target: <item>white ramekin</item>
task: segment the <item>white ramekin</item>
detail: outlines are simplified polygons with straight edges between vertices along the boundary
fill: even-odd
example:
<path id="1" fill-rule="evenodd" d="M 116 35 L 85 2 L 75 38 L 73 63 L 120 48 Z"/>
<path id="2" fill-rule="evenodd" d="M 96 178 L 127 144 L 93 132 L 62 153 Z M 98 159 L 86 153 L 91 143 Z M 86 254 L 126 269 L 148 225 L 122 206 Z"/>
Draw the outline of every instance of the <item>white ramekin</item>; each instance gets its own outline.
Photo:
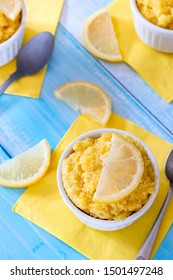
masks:
<path id="1" fill-rule="evenodd" d="M 149 46 L 159 51 L 167 53 L 173 53 L 173 30 L 171 30 L 165 29 L 153 24 L 143 17 L 138 8 L 136 4 L 136 0 L 130 0 L 131 7 L 133 15 L 134 22 L 134 26 L 137 34 L 142 41 Z"/>
<path id="2" fill-rule="evenodd" d="M 24 31 L 26 23 L 26 7 L 24 2 L 23 0 L 22 12 L 22 16 L 21 23 L 17 31 L 15 32 L 13 36 L 3 43 L 0 44 L 0 66 L 2 66 L 6 64 L 16 57 L 22 45 L 24 35 Z"/>
<path id="3" fill-rule="evenodd" d="M 88 226 L 98 230 L 107 231 L 119 230 L 131 224 L 143 215 L 150 207 L 154 201 L 158 192 L 159 187 L 160 183 L 160 174 L 157 162 L 153 154 L 149 148 L 139 139 L 133 135 L 127 132 L 121 130 L 113 129 L 99 129 L 97 130 L 90 131 L 80 136 L 73 141 L 66 149 L 62 155 L 59 162 L 57 170 L 57 179 L 59 191 L 65 203 L 74 214 L 80 221 Z M 128 217 L 122 221 L 115 221 L 103 220 L 96 218 L 92 217 L 81 210 L 74 205 L 68 197 L 64 189 L 62 179 L 62 164 L 65 158 L 66 158 L 72 153 L 74 144 L 78 141 L 82 140 L 88 137 L 97 138 L 103 133 L 107 132 L 116 133 L 123 135 L 128 135 L 132 138 L 141 143 L 146 151 L 153 165 L 156 177 L 155 190 L 154 194 L 152 194 L 147 202 L 139 211 Z"/>

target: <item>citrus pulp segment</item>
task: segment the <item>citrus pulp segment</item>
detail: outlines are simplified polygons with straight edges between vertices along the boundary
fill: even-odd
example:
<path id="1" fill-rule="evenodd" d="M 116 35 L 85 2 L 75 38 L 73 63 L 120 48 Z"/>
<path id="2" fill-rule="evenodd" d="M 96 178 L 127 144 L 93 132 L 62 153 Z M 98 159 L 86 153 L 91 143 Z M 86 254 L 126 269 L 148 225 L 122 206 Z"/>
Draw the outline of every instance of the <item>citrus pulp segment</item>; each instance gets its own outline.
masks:
<path id="1" fill-rule="evenodd" d="M 87 49 L 94 55 L 99 58 L 107 61 L 114 62 L 122 61 L 122 56 L 119 49 L 118 43 L 112 22 L 111 16 L 106 8 L 96 12 L 89 17 L 85 22 L 83 28 L 83 39 Z"/>
<path id="2" fill-rule="evenodd" d="M 76 82 L 71 82 L 64 85 L 56 90 L 54 94 L 55 94 L 56 98 L 64 102 L 70 106 L 75 110 L 80 112 L 90 117 L 97 122 L 102 123 L 100 124 L 105 125 L 109 118 L 111 114 L 111 103 L 110 99 L 104 90 L 100 87 L 92 83 L 84 81 L 74 81 Z"/>
<path id="3" fill-rule="evenodd" d="M 135 189 L 139 184 L 141 180 L 144 170 L 144 165 L 142 157 L 139 151 L 135 145 L 119 136 L 117 136 L 114 134 L 112 138 L 110 151 L 105 161 L 97 187 L 96 191 L 94 195 L 93 199 L 102 202 L 112 202 L 117 201 L 125 197 Z"/>
<path id="4" fill-rule="evenodd" d="M 49 143 L 45 139 L 41 141 L 41 142 L 24 152 L 19 155 L 0 164 L 0 185 L 8 187 L 25 187 L 31 185 L 40 179 L 46 172 L 49 166 L 50 162 L 50 157 L 51 153 Z"/>

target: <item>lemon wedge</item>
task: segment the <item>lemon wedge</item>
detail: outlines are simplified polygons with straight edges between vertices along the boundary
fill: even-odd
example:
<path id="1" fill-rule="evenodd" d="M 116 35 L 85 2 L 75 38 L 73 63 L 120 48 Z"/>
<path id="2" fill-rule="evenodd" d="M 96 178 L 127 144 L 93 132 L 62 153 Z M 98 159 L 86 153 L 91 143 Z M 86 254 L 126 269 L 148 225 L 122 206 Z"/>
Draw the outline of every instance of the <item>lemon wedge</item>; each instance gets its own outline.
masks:
<path id="1" fill-rule="evenodd" d="M 15 20 L 15 19 L 20 12 L 22 8 L 22 0 L 0 0 L 0 11 L 6 15 L 9 19 L 14 20 Z"/>
<path id="2" fill-rule="evenodd" d="M 85 21 L 82 34 L 83 36 L 83 40 L 85 44 L 87 49 L 95 56 L 99 58 L 107 61 L 114 62 L 122 61 L 122 56 L 119 49 L 118 43 L 112 22 L 111 17 L 107 9 L 105 8 L 98 11 L 93 14 Z"/>
<path id="3" fill-rule="evenodd" d="M 31 185 L 38 181 L 46 172 L 49 166 L 50 162 L 50 155 L 51 155 L 49 143 L 45 139 L 41 141 L 41 142 L 24 152 L 19 155 L 0 164 L 0 185 L 8 187 L 14 187 L 18 188 Z"/>
<path id="4" fill-rule="evenodd" d="M 96 85 L 89 82 L 83 81 L 74 81 L 76 82 L 72 82 L 65 84 L 61 87 L 55 90 L 54 95 L 55 93 L 55 97 L 64 102 L 74 109 L 75 110 L 80 112 L 90 117 L 97 122 L 102 123 L 100 124 L 105 125 L 109 118 L 111 114 L 111 107 L 112 107 L 110 99 L 105 91 L 100 87 Z"/>
<path id="5" fill-rule="evenodd" d="M 97 187 L 94 195 L 93 200 L 101 202 L 109 202 L 109 203 L 117 201 L 125 197 L 135 189 L 139 184 L 144 171 L 144 165 L 142 157 L 138 149 L 133 144 L 119 136 L 113 134 L 111 142 L 111 148 L 109 153 L 105 161 Z"/>

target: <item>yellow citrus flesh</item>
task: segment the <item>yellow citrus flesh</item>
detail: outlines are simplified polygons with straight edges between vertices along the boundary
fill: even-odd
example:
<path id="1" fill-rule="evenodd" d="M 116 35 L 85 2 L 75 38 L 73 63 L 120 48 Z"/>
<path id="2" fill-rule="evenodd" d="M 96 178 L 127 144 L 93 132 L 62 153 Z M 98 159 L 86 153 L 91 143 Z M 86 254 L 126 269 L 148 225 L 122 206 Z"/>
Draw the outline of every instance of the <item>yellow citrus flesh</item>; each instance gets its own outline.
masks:
<path id="1" fill-rule="evenodd" d="M 74 81 L 76 82 L 71 82 L 66 84 L 59 88 L 54 92 L 55 96 L 60 100 L 64 102 L 70 106 L 75 110 L 80 112 L 90 117 L 97 122 L 102 123 L 100 124 L 105 125 L 109 118 L 111 114 L 111 103 L 110 99 L 104 90 L 100 87 L 96 85 L 89 82 L 83 81 Z"/>
<path id="2" fill-rule="evenodd" d="M 39 180 L 46 172 L 49 166 L 51 153 L 49 143 L 45 139 L 41 141 L 41 142 L 24 152 L 19 155 L 0 164 L 0 185 L 8 187 L 17 187 L 17 188 L 29 186 L 33 184 Z"/>
<path id="3" fill-rule="evenodd" d="M 22 8 L 22 0 L 0 0 L 0 11 L 6 15 L 9 19 L 14 20 L 15 20 L 15 19 L 20 12 Z"/>
<path id="4" fill-rule="evenodd" d="M 142 157 L 138 149 L 133 144 L 119 136 L 113 134 L 110 152 L 109 153 L 105 161 L 97 187 L 96 191 L 93 198 L 94 200 L 102 202 L 114 202 L 119 200 L 125 197 L 135 189 L 139 184 L 144 171 L 144 165 Z"/>
<path id="5" fill-rule="evenodd" d="M 95 56 L 101 59 L 108 61 L 115 62 L 122 61 L 122 56 L 119 49 L 118 43 L 112 22 L 111 17 L 107 9 L 105 8 L 101 10 L 96 12 L 87 19 L 84 24 L 83 29 L 83 39 L 87 49 Z"/>

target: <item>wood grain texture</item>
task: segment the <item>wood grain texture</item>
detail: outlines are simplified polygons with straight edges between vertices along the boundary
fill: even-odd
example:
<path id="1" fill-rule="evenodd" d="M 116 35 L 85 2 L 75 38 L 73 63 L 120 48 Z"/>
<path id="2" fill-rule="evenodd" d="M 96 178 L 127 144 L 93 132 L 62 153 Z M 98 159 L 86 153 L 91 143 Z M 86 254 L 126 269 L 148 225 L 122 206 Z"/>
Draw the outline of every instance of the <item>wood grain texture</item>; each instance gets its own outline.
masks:
<path id="1" fill-rule="evenodd" d="M 172 260 L 173 258 L 173 223 L 169 230 L 167 234 L 160 247 L 156 253 L 153 259 L 156 260 Z"/>
<path id="2" fill-rule="evenodd" d="M 65 82 L 77 80 L 87 80 L 95 83 L 101 86 L 107 91 L 111 98 L 113 106 L 113 110 L 120 115 L 129 119 L 148 130 L 170 142 L 173 142 L 172 129 L 172 119 L 173 115 L 172 104 L 167 104 L 129 67 L 125 63 L 116 64 L 104 63 L 94 58 L 84 47 L 81 36 L 82 26 L 86 17 L 96 10 L 112 2 L 107 0 L 86 1 L 70 0 L 66 0 L 60 24 L 56 36 L 54 52 L 49 64 L 43 85 L 40 99 L 37 100 L 8 95 L 1 96 L 0 105 L 0 162 L 16 155 L 35 144 L 45 137 L 48 140 L 53 150 L 77 116 L 77 113 L 56 99 L 53 94 L 54 90 Z M 11 211 L 12 207 L 24 190 L 22 189 L 9 189 L 0 187 L 0 259 L 86 259 L 85 257 L 51 235 Z M 154 258 L 157 259 L 173 259 L 172 247 L 168 245 L 173 239 L 173 226 L 172 226 Z"/>

